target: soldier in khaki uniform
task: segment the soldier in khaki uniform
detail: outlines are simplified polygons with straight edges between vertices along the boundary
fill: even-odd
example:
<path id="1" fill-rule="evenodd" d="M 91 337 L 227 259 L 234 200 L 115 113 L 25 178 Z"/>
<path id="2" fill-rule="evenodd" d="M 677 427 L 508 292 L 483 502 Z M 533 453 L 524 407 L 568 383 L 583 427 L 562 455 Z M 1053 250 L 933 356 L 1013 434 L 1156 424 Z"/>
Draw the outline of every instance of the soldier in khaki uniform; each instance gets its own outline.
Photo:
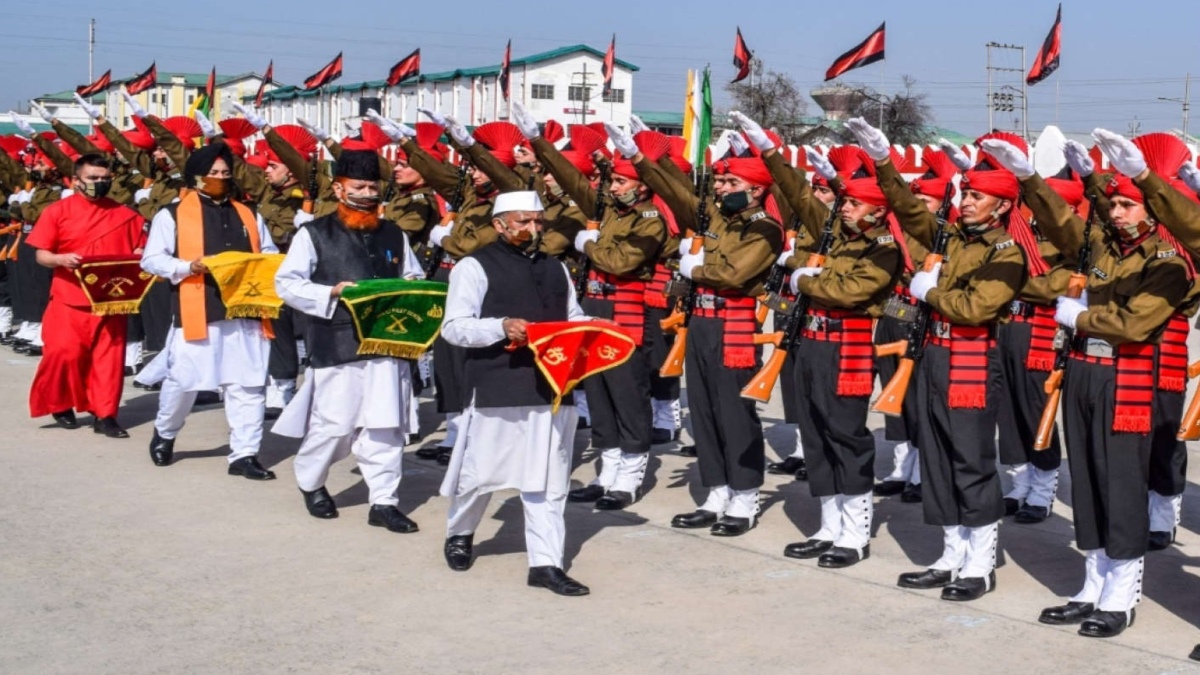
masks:
<path id="1" fill-rule="evenodd" d="M 1006 316 L 1009 305 L 1028 276 L 1047 272 L 1028 224 L 1015 207 L 1020 190 L 1015 177 L 1007 171 L 985 167 L 966 172 L 961 215 L 958 223 L 946 225 L 944 263 L 930 271 L 917 272 L 910 283 L 910 294 L 926 303 L 932 312 L 928 342 L 915 374 L 921 424 L 919 429 L 925 521 L 944 528 L 944 555 L 925 571 L 900 575 L 901 587 L 923 589 L 942 587 L 943 600 L 972 601 L 995 588 L 995 554 L 999 521 L 1004 513 L 994 440 L 996 424 L 996 380 L 988 375 L 995 356 L 995 323 Z M 858 117 L 846 124 L 876 163 L 879 183 L 900 223 L 924 251 L 913 250 L 914 261 L 937 247 L 937 219 L 909 187 L 890 160 L 891 147 L 885 136 Z"/>
<path id="2" fill-rule="evenodd" d="M 763 209 L 772 180 L 761 158 L 722 159 L 714 168 L 713 201 L 702 204 L 698 196 L 669 178 L 651 159 L 643 155 L 630 136 L 615 126 L 605 125 L 618 150 L 632 160 L 642 178 L 670 207 L 682 224 L 695 232 L 702 207 L 709 223 L 700 252 L 693 254 L 691 236 L 681 242 L 680 274 L 693 282 L 698 298 L 688 329 L 685 373 L 689 386 L 689 404 L 702 481 L 710 493 L 702 506 L 694 512 L 677 515 L 672 522 L 673 527 L 690 528 L 710 527 L 715 536 L 738 536 L 750 530 L 757 522 L 759 489 L 764 481 L 765 449 L 762 426 L 754 402 L 739 395 L 761 365 L 761 351 L 752 344 L 758 328 L 755 315 L 756 299 L 763 293 L 766 276 L 783 247 L 783 227 Z"/>

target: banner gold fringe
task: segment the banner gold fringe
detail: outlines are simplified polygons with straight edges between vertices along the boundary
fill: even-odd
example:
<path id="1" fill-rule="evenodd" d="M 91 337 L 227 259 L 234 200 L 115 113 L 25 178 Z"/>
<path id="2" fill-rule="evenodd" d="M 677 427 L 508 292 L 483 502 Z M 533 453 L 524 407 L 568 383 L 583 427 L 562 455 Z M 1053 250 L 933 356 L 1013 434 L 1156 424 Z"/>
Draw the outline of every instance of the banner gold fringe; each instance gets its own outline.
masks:
<path id="1" fill-rule="evenodd" d="M 227 308 L 226 319 L 256 318 L 261 319 L 278 319 L 280 312 L 280 307 L 269 307 L 258 305 L 242 305 Z"/>
<path id="2" fill-rule="evenodd" d="M 369 338 L 361 341 L 357 355 L 376 355 L 407 359 L 416 359 L 428 350 L 418 345 L 406 344 L 390 341 Z"/>
<path id="3" fill-rule="evenodd" d="M 137 313 L 140 305 L 140 299 L 136 300 L 123 302 L 109 302 L 98 305 L 91 306 L 91 313 L 96 316 L 105 316 L 128 315 Z"/>

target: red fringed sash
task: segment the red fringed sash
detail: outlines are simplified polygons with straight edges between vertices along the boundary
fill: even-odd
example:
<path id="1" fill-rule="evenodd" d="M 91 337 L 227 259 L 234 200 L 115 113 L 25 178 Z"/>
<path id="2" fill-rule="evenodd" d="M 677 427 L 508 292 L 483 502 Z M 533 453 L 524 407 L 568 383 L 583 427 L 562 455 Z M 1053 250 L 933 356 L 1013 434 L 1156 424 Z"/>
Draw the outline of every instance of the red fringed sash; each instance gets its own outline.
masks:
<path id="1" fill-rule="evenodd" d="M 638 346 L 642 347 L 645 321 L 645 315 L 643 306 L 646 283 L 640 280 L 617 277 L 592 268 L 588 275 L 589 281 L 601 283 L 614 289 L 608 293 L 587 293 L 585 297 L 614 302 L 614 321 L 628 332 Z"/>
<path id="2" fill-rule="evenodd" d="M 672 279 L 672 272 L 660 262 L 655 265 L 653 276 L 651 280 L 645 284 L 644 301 L 647 306 L 664 309 L 668 306 L 666 295 L 666 284 Z"/>
<path id="3" fill-rule="evenodd" d="M 950 351 L 948 402 L 949 408 L 962 408 L 985 409 L 987 404 L 988 350 L 995 344 L 989 326 L 964 326 L 951 324 L 949 338 L 933 337 L 930 342 L 937 345 L 948 347 Z M 947 323 L 945 317 L 935 312 L 931 318 L 938 323 Z"/>
<path id="4" fill-rule="evenodd" d="M 864 397 L 872 395 L 874 384 L 874 348 L 872 342 L 873 319 L 845 311 L 810 309 L 808 315 L 827 321 L 841 321 L 840 329 L 812 330 L 806 328 L 802 332 L 805 339 L 840 343 L 837 385 L 837 395 L 847 397 Z"/>
<path id="5" fill-rule="evenodd" d="M 1159 360 L 1158 388 L 1165 391 L 1182 392 L 1186 390 L 1188 358 L 1187 340 L 1190 328 L 1187 318 L 1180 313 L 1172 315 L 1165 328 L 1159 348 Z"/>
<path id="6" fill-rule="evenodd" d="M 1117 346 L 1116 367 L 1116 386 L 1113 431 L 1146 434 L 1150 432 L 1152 420 L 1152 403 L 1154 392 L 1155 345 L 1147 343 L 1127 343 Z"/>
<path id="7" fill-rule="evenodd" d="M 1031 325 L 1031 334 L 1030 347 L 1026 359 L 1025 364 L 1028 369 L 1037 371 L 1048 372 L 1052 370 L 1056 355 L 1054 344 L 1058 326 L 1054 318 L 1056 307 L 1037 304 L 1032 304 L 1033 312 L 1031 316 L 1019 316 L 1014 314 L 1012 318 L 1014 322 L 1027 323 Z"/>
<path id="8" fill-rule="evenodd" d="M 726 367 L 738 369 L 753 368 L 757 366 L 756 351 L 753 339 L 758 330 L 756 315 L 756 298 L 745 296 L 734 290 L 716 290 L 699 284 L 696 291 L 702 295 L 715 296 L 724 300 L 723 306 L 713 309 L 697 307 L 693 315 L 705 318 L 715 318 L 724 320 L 723 363 Z"/>

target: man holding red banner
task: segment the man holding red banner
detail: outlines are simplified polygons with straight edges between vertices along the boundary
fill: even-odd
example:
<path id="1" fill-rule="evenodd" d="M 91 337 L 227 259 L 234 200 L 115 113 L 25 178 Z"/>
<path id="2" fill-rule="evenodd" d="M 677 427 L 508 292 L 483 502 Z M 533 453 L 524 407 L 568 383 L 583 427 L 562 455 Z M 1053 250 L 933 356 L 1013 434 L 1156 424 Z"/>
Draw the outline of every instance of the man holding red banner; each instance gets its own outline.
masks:
<path id="1" fill-rule="evenodd" d="M 114 438 L 128 438 L 128 434 L 116 421 L 123 381 L 126 317 L 122 315 L 105 316 L 92 314 L 92 302 L 82 288 L 76 269 L 88 259 L 99 257 L 134 257 L 142 248 L 144 220 L 136 212 L 107 198 L 113 180 L 109 161 L 99 154 L 82 155 L 75 163 L 74 194 L 51 205 L 42 214 L 26 242 L 36 250 L 36 263 L 54 270 L 49 303 L 43 318 L 45 347 L 30 392 L 30 411 L 33 418 L 51 414 L 62 428 L 77 429 L 76 410 L 94 413 L 93 431 Z"/>
<path id="2" fill-rule="evenodd" d="M 510 345 L 527 342 L 526 326 L 533 322 L 589 320 L 576 301 L 569 275 L 562 263 L 538 251 L 543 225 L 543 206 L 535 191 L 509 192 L 496 197 L 491 221 L 501 240 L 461 259 L 451 272 L 442 335 L 448 343 L 467 350 L 464 387 L 469 399 L 440 494 L 451 498 L 444 554 L 450 569 L 464 572 L 473 564 L 473 535 L 483 517 L 493 490 L 520 489 L 529 562 L 528 585 L 544 587 L 562 596 L 588 595 L 590 589 L 567 576 L 562 568 L 565 533 L 564 511 L 570 480 L 571 446 L 579 413 L 567 397 L 554 409 L 555 393 L 539 373 L 532 351 L 522 348 L 512 350 Z"/>

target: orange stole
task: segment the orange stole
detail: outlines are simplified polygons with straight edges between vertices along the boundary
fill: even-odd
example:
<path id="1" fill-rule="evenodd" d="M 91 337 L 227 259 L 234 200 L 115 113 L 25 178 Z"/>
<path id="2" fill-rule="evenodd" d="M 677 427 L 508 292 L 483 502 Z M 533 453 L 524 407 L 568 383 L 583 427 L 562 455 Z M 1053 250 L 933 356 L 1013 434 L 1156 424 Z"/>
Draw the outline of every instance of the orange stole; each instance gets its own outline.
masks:
<path id="1" fill-rule="evenodd" d="M 188 190 L 182 197 L 176 212 L 177 254 L 180 259 L 190 262 L 202 258 L 204 254 L 203 219 L 199 194 Z M 207 338 L 207 318 L 204 293 L 204 279 L 202 275 L 190 275 L 179 284 L 179 296 L 182 327 L 185 341 L 203 340 Z M 260 243 L 255 215 L 248 207 L 236 201 L 231 202 L 247 233 L 253 253 L 260 253 Z M 270 322 L 264 319 L 264 330 L 270 334 Z"/>

